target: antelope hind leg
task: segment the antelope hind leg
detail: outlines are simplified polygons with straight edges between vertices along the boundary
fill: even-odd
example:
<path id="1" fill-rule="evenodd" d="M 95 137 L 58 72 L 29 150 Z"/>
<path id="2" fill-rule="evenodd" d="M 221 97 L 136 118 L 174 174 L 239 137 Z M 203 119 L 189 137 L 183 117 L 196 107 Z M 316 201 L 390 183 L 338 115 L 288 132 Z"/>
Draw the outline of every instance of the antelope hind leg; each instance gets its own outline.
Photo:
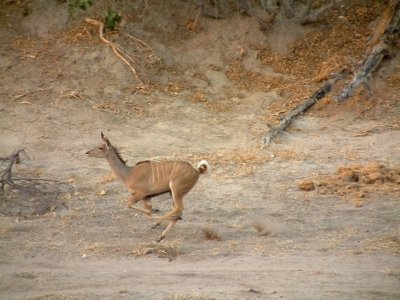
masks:
<path id="1" fill-rule="evenodd" d="M 170 185 L 173 202 L 173 207 L 171 211 L 162 217 L 158 219 L 152 228 L 155 228 L 161 224 L 162 222 L 169 221 L 169 223 L 166 228 L 161 234 L 158 240 L 158 242 L 164 239 L 166 235 L 172 228 L 181 217 L 183 209 L 183 194 L 173 188 L 175 187 L 171 184 Z"/>
<path id="2" fill-rule="evenodd" d="M 175 190 L 171 186 L 171 190 L 173 202 L 173 206 L 172 210 L 160 218 L 154 219 L 156 221 L 153 227 L 154 228 L 166 221 L 176 221 L 181 219 L 183 208 L 183 195 Z"/>

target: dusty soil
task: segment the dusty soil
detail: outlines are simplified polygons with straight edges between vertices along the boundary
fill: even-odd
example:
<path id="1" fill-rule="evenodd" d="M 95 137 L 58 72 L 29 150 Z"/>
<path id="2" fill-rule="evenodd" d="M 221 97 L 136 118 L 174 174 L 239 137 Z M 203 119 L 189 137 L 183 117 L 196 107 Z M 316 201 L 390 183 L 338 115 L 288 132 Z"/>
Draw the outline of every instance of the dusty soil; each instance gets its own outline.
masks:
<path id="1" fill-rule="evenodd" d="M 194 5 L 184 2 L 152 1 L 151 6 L 119 0 L 117 8 L 125 12 L 119 33 L 107 33 L 106 37 L 124 47 L 135 59 L 135 67 L 146 88 L 138 90 L 138 82 L 128 67 L 99 38 L 95 27 L 84 22 L 84 17 L 101 18 L 107 3 L 99 1 L 91 8 L 68 17 L 66 3 L 35 0 L 31 1 L 7 1 L 1 4 L 0 157 L 6 157 L 16 149 L 24 148 L 27 154 L 13 170 L 15 178 L 31 179 L 16 182 L 20 184 L 36 183 L 37 190 L 6 187 L 0 199 L 0 299 L 315 299 L 398 299 L 400 295 L 400 185 L 399 180 L 400 52 L 397 48 L 371 80 L 372 96 L 362 90 L 340 106 L 328 97 L 300 119 L 270 147 L 260 150 L 262 138 L 268 130 L 267 123 L 276 124 L 285 113 L 317 89 L 325 75 L 343 68 L 356 69 L 384 4 L 377 1 L 358 7 L 341 6 L 320 22 L 303 27 L 290 20 L 279 18 L 266 30 L 261 30 L 255 18 L 234 13 L 226 19 L 200 18 L 200 23 L 193 25 L 198 11 Z M 126 208 L 127 190 L 113 178 L 105 161 L 86 157 L 85 152 L 100 142 L 100 131 L 104 132 L 130 164 L 146 159 L 182 159 L 196 164 L 200 159 L 208 159 L 212 168 L 186 197 L 183 217 L 162 243 L 155 243 L 161 229 L 151 229 L 151 223 L 141 215 Z M 167 195 L 153 200 L 153 205 L 163 212 L 170 210 L 171 201 Z M 123 33 L 139 38 L 151 48 L 131 39 Z"/>

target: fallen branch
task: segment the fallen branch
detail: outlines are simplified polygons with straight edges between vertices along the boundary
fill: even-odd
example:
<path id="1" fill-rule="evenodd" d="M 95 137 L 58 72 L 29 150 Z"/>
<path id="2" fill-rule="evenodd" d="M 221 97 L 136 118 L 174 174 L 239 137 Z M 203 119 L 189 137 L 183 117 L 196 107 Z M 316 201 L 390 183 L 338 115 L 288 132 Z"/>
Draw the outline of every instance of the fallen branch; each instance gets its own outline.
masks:
<path id="1" fill-rule="evenodd" d="M 353 78 L 352 82 L 344 88 L 340 95 L 335 97 L 336 102 L 342 102 L 348 99 L 361 84 L 364 84 L 371 94 L 371 90 L 367 82 L 367 78 L 371 73 L 375 71 L 380 64 L 382 60 L 387 54 L 388 47 L 387 43 L 388 37 L 396 31 L 399 25 L 400 19 L 400 0 L 392 0 L 384 12 L 381 20 L 377 27 L 377 28 L 371 42 L 373 46 L 360 68 Z"/>
<path id="2" fill-rule="evenodd" d="M 127 64 L 130 69 L 132 72 L 135 78 L 139 83 L 139 87 L 137 88 L 144 88 L 145 86 L 141 79 L 139 77 L 135 69 L 128 60 L 133 61 L 134 61 L 131 57 L 124 52 L 119 46 L 112 42 L 108 40 L 104 37 L 104 23 L 93 19 L 87 18 L 84 20 L 88 23 L 92 25 L 99 26 L 99 35 L 101 40 L 105 43 L 110 46 L 113 51 L 117 56 L 119 58 L 126 64 Z"/>
<path id="3" fill-rule="evenodd" d="M 306 25 L 315 22 L 321 14 L 322 14 L 326 11 L 332 8 L 334 4 L 334 1 L 330 0 L 326 1 L 328 2 L 323 4 L 318 8 L 311 12 L 312 8 L 313 0 L 308 0 L 306 6 L 306 8 L 300 21 L 301 26 L 302 25 Z"/>
<path id="4" fill-rule="evenodd" d="M 231 12 L 231 10 L 228 4 L 224 1 L 218 1 L 214 3 L 210 4 L 209 1 L 199 0 L 193 0 L 194 3 L 198 6 L 199 6 L 203 15 L 209 17 L 216 19 L 225 19 Z M 214 4 L 216 5 L 211 5 Z"/>
<path id="5" fill-rule="evenodd" d="M 375 46 L 371 54 L 368 56 L 363 65 L 362 65 L 350 84 L 346 86 L 340 94 L 340 95 L 335 97 L 336 102 L 342 102 L 348 99 L 360 85 L 360 84 L 364 84 L 370 94 L 371 90 L 367 82 L 367 76 L 373 72 L 378 67 L 385 55 L 383 51 L 387 48 L 385 44 L 379 44 Z"/>
<path id="6" fill-rule="evenodd" d="M 14 164 L 18 164 L 20 161 L 20 153 L 24 153 L 26 155 L 25 151 L 24 149 L 20 149 L 18 150 L 13 152 L 10 156 L 6 157 L 0 157 L 0 161 L 5 162 L 9 161 L 8 162 L 8 164 L 5 169 L 1 174 L 1 180 L 0 178 L 1 186 L 1 190 L 4 191 L 4 188 L 6 184 L 7 184 L 11 186 L 16 186 L 12 178 L 12 169 L 14 165 Z"/>
<path id="7" fill-rule="evenodd" d="M 12 171 L 14 165 L 20 163 L 22 154 L 29 159 L 29 158 L 24 149 L 20 149 L 15 151 L 10 155 L 6 157 L 0 157 L 0 167 L 6 164 L 4 170 L 0 171 L 0 192 L 5 192 L 5 186 L 8 185 L 14 189 L 33 192 L 43 194 L 49 194 L 49 189 L 48 184 L 50 183 L 59 185 L 64 183 L 57 180 L 48 179 L 34 178 L 14 177 Z M 53 190 L 51 194 L 55 194 Z"/>
<path id="8" fill-rule="evenodd" d="M 330 79 L 325 82 L 323 86 L 319 89 L 310 97 L 303 103 L 298 105 L 285 116 L 277 127 L 274 127 L 268 124 L 270 130 L 269 134 L 264 137 L 264 142 L 262 148 L 270 144 L 273 139 L 279 134 L 283 132 L 292 122 L 294 118 L 306 111 L 330 92 L 334 84 L 339 80 L 343 78 L 345 71 L 332 75 Z"/>

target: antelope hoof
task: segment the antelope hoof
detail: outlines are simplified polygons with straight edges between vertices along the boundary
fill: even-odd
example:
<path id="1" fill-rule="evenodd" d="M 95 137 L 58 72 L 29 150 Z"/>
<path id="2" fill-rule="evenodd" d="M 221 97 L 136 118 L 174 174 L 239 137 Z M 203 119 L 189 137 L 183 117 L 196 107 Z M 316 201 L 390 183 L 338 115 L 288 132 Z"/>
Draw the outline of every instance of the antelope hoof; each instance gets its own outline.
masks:
<path id="1" fill-rule="evenodd" d="M 160 212 L 160 210 L 158 209 L 152 209 L 151 212 L 154 213 Z"/>
<path id="2" fill-rule="evenodd" d="M 157 242 L 161 242 L 165 237 L 166 236 L 160 236 L 158 240 L 157 241 Z"/>
<path id="3" fill-rule="evenodd" d="M 155 223 L 151 228 L 152 229 L 156 229 L 160 224 L 159 223 Z"/>

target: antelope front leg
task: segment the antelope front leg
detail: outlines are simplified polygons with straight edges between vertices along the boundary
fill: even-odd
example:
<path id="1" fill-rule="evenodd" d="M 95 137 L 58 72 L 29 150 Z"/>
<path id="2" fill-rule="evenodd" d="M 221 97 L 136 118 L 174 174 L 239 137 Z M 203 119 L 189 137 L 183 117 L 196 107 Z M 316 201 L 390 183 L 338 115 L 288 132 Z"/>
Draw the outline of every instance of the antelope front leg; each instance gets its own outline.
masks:
<path id="1" fill-rule="evenodd" d="M 135 203 L 141 200 L 145 200 L 146 199 L 143 194 L 135 193 L 129 198 L 127 207 L 143 213 L 150 218 L 150 216 L 152 212 L 152 210 L 146 208 L 146 205 L 145 208 L 141 208 L 134 206 Z M 144 203 L 146 204 L 146 200 Z"/>

